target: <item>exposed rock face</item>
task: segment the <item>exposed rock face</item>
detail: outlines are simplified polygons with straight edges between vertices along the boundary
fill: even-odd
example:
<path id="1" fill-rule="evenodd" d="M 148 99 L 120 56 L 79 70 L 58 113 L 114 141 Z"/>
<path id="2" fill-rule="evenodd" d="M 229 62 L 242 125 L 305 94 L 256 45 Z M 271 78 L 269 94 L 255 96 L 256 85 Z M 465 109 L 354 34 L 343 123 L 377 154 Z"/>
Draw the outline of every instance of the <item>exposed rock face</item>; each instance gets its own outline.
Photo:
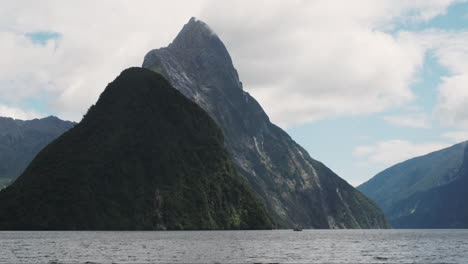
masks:
<path id="1" fill-rule="evenodd" d="M 75 125 L 75 122 L 64 121 L 52 116 L 44 118 L 24 121 L 10 118 L 0 117 L 0 189 L 6 186 L 20 175 L 26 167 L 40 150 L 53 140 Z"/>
<path id="2" fill-rule="evenodd" d="M 206 112 L 175 89 L 160 75 L 144 68 L 132 68 L 125 71 L 105 89 L 98 101 L 88 112 L 81 122 L 43 149 L 15 182 L 0 192 L 0 229 L 56 229 L 60 230 L 79 229 L 119 230 L 152 229 L 263 229 L 272 227 L 270 218 L 257 195 L 251 190 L 246 180 L 236 172 L 233 163 L 224 148 L 222 132 Z"/>
<path id="3" fill-rule="evenodd" d="M 375 200 L 383 209 L 393 226 L 399 228 L 468 228 L 468 208 L 466 204 L 468 197 L 468 168 L 467 141 L 447 148 L 397 164 L 379 173 L 366 183 L 358 187 L 364 193 Z"/>
<path id="4" fill-rule="evenodd" d="M 290 227 L 297 223 L 308 228 L 384 228 L 388 227 L 385 217 L 376 205 L 321 163 L 309 157 L 308 153 L 291 139 L 288 134 L 270 122 L 268 117 L 254 98 L 244 91 L 236 70 L 224 45 L 218 37 L 205 23 L 192 18 L 168 47 L 150 51 L 145 57 L 143 66 L 164 75 L 173 86 L 208 112 L 223 130 L 225 137 L 225 144 L 234 159 L 238 171 L 246 177 L 257 193 L 261 195 L 270 213 L 280 227 Z"/>

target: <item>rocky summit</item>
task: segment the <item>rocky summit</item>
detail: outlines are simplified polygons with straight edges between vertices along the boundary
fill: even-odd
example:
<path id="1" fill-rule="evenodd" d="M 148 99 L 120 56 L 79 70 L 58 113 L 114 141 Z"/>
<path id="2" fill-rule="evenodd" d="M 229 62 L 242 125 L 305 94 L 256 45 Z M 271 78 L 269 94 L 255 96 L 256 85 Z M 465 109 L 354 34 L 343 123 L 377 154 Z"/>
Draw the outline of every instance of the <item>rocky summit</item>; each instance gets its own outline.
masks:
<path id="1" fill-rule="evenodd" d="M 175 89 L 159 74 L 143 68 L 132 68 L 125 71 L 106 88 L 95 105 L 91 107 L 81 122 L 44 148 L 15 182 L 0 192 L 0 229 L 43 230 L 88 230 L 219 229 L 272 229 L 270 218 L 260 199 L 250 188 L 246 180 L 236 172 L 234 165 L 224 147 L 222 132 L 206 112 Z"/>
<path id="2" fill-rule="evenodd" d="M 225 137 L 225 146 L 233 158 L 238 171 L 247 178 L 253 188 L 261 197 L 269 212 L 279 227 L 291 227 L 297 224 L 307 228 L 385 228 L 389 227 L 385 217 L 377 205 L 354 188 L 319 161 L 315 160 L 284 131 L 272 123 L 257 101 L 245 91 L 229 54 L 219 37 L 202 21 L 192 18 L 168 47 L 152 50 L 144 58 L 143 66 L 165 76 L 173 86 L 208 112 L 221 128 Z"/>

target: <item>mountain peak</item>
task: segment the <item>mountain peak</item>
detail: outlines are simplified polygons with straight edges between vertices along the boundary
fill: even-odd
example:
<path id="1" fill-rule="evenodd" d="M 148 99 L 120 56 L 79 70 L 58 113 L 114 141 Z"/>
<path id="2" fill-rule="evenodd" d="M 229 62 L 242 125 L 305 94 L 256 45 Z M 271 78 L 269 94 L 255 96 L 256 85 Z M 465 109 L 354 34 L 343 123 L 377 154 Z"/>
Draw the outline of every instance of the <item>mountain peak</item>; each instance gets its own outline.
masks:
<path id="1" fill-rule="evenodd" d="M 245 176 L 262 197 L 265 204 L 278 224 L 283 227 L 292 227 L 296 224 L 312 228 L 387 228 L 388 224 L 380 209 L 321 163 L 314 160 L 282 130 L 270 122 L 266 114 L 256 100 L 244 91 L 227 49 L 222 42 L 204 22 L 193 17 L 183 28 L 174 41 L 169 47 L 150 51 L 145 58 L 142 66 L 164 75 L 174 87 L 200 106 L 216 121 L 223 131 L 226 147 L 234 159 L 238 171 Z"/>
<path id="2" fill-rule="evenodd" d="M 171 47 L 187 49 L 188 48 L 201 48 L 207 46 L 214 39 L 219 40 L 217 36 L 211 28 L 207 24 L 200 20 L 194 17 L 192 17 L 188 22 L 188 23 L 184 25 L 182 29 L 174 40 L 169 46 Z"/>
<path id="3" fill-rule="evenodd" d="M 229 93 L 234 99 L 243 100 L 244 94 L 236 91 L 242 90 L 242 85 L 239 80 L 237 72 L 234 67 L 230 56 L 225 46 L 218 36 L 211 29 L 206 23 L 194 17 L 192 17 L 183 27 L 171 44 L 166 47 L 149 51 L 145 56 L 144 61 L 142 66 L 162 74 L 177 88 L 190 99 L 203 91 L 193 90 L 192 80 L 180 73 L 192 74 L 196 74 L 201 71 L 207 74 L 205 78 L 212 79 L 216 79 L 220 82 L 224 82 L 227 78 L 230 85 L 226 86 L 209 86 L 212 88 L 225 90 L 221 93 Z M 234 91 L 232 95 L 227 89 Z M 196 97 L 200 99 L 203 97 Z"/>

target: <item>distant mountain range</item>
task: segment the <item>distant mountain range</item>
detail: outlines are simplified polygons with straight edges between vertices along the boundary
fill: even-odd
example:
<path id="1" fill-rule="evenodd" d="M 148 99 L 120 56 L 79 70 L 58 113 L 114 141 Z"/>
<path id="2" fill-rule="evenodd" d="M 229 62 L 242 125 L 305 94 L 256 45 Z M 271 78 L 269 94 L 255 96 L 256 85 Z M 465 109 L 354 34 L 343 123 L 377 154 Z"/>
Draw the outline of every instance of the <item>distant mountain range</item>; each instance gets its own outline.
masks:
<path id="1" fill-rule="evenodd" d="M 260 199 L 251 189 L 246 180 L 237 173 L 231 160 L 224 148 L 222 132 L 211 118 L 198 106 L 172 87 L 161 75 L 143 68 L 132 68 L 125 71 L 106 88 L 95 105 L 91 107 L 81 122 L 43 149 L 15 182 L 0 192 L 0 229 L 41 230 L 90 230 L 217 229 L 272 229 L 272 223 Z"/>
<path id="2" fill-rule="evenodd" d="M 468 228 L 468 208 L 466 204 L 468 197 L 468 143 L 464 142 L 447 148 L 397 164 L 379 173 L 370 180 L 357 188 L 377 202 L 385 212 L 391 223 L 396 228 Z"/>
<path id="3" fill-rule="evenodd" d="M 19 176 L 39 151 L 56 138 L 75 125 L 75 123 L 61 120 L 54 116 L 50 116 L 45 118 L 25 121 L 4 117 L 0 117 L 0 189 L 8 185 Z"/>
<path id="4" fill-rule="evenodd" d="M 291 227 L 296 224 L 309 228 L 387 228 L 388 224 L 382 212 L 377 205 L 343 180 L 323 164 L 311 158 L 306 150 L 293 141 L 289 135 L 280 128 L 270 122 L 269 118 L 255 99 L 244 91 L 237 72 L 234 67 L 230 56 L 224 45 L 215 33 L 202 21 L 192 18 L 168 47 L 150 51 L 145 58 L 142 66 L 164 75 L 175 88 L 204 109 L 220 126 L 225 136 L 225 146 L 233 158 L 238 171 L 247 178 L 254 189 L 262 198 L 269 212 L 280 227 Z"/>

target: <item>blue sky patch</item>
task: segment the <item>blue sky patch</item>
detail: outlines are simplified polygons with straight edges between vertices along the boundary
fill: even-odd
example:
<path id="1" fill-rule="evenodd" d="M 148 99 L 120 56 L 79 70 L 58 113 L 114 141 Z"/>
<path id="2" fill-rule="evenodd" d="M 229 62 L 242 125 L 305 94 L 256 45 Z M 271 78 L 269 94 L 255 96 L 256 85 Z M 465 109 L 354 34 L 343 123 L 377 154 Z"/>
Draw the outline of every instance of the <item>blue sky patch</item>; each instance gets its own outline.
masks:
<path id="1" fill-rule="evenodd" d="M 382 112 L 368 115 L 334 118 L 319 121 L 294 127 L 287 129 L 288 133 L 301 145 L 308 150 L 311 156 L 323 162 L 339 175 L 353 184 L 361 183 L 388 167 L 388 165 L 367 162 L 366 158 L 353 156 L 353 151 L 359 146 L 368 146 L 379 142 L 393 140 L 403 140 L 415 143 L 434 142 L 456 143 L 440 137 L 445 133 L 450 131 L 448 127 L 443 127 L 432 115 L 437 104 L 438 96 L 438 87 L 441 83 L 442 77 L 450 75 L 449 71 L 440 64 L 435 56 L 429 51 L 425 56 L 423 65 L 418 73 L 417 80 L 411 85 L 411 89 L 415 96 L 414 100 L 408 104 Z M 395 27 L 391 29 L 390 34 L 396 34 L 400 31 L 406 31 L 419 32 L 427 29 L 464 30 L 468 29 L 468 2 L 451 5 L 445 13 L 425 22 L 416 22 L 408 20 L 397 22 Z M 421 128 L 395 125 L 385 121 L 385 116 L 410 116 L 416 114 L 426 116 L 430 124 L 430 128 Z M 412 17 L 419 14 L 408 14 Z"/>
<path id="2" fill-rule="evenodd" d="M 444 14 L 439 15 L 428 21 L 415 22 L 406 20 L 402 21 L 396 23 L 396 27 L 394 32 L 401 30 L 412 31 L 419 31 L 423 30 L 427 28 L 432 28 L 450 30 L 455 30 L 466 29 L 468 26 L 468 2 L 460 3 L 449 6 Z M 409 14 L 411 18 L 411 16 L 415 16 L 418 14 Z"/>
<path id="3" fill-rule="evenodd" d="M 29 38 L 33 43 L 41 45 L 45 45 L 49 40 L 58 39 L 61 37 L 61 34 L 56 32 L 46 31 L 40 31 L 36 32 L 30 32 L 25 34 L 25 36 Z"/>

